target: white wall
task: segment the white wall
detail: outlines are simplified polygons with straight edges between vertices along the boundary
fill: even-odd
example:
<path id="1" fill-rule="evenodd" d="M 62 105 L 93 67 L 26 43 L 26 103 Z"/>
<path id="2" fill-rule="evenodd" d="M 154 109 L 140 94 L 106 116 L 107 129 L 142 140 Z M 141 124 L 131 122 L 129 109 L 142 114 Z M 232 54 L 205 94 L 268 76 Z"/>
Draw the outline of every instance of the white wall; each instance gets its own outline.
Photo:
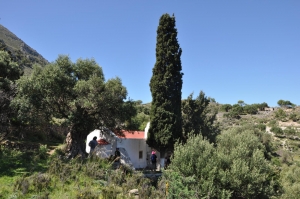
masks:
<path id="1" fill-rule="evenodd" d="M 144 139 L 127 139 L 123 138 L 120 142 L 117 142 L 117 147 L 124 148 L 125 148 L 131 160 L 131 161 L 135 168 L 145 168 L 147 165 L 147 150 L 150 150 L 146 143 Z M 139 151 L 142 151 L 143 156 L 142 157 L 140 160 L 139 155 Z"/>
<path id="2" fill-rule="evenodd" d="M 98 145 L 95 149 L 95 154 L 100 157 L 105 158 L 109 158 L 112 154 L 113 153 L 114 155 L 114 150 L 112 150 L 112 146 L 110 144 L 108 145 Z"/>
<path id="3" fill-rule="evenodd" d="M 105 145 L 105 148 L 107 155 L 114 155 L 114 153 L 116 149 L 116 147 L 123 148 L 126 150 L 132 163 L 135 168 L 145 168 L 149 163 L 150 165 L 150 159 L 151 149 L 146 143 L 146 135 L 144 139 L 133 139 L 119 138 L 112 133 L 113 132 L 107 133 L 103 133 L 98 129 L 96 129 L 87 136 L 86 147 L 86 152 L 88 153 L 90 152 L 90 148 L 88 145 L 89 141 L 92 140 L 94 136 L 97 136 L 97 140 L 101 139 L 105 139 L 106 141 L 110 143 L 110 145 Z M 141 159 L 139 157 L 139 151 L 142 151 L 143 155 Z M 102 145 L 101 149 L 103 149 L 104 148 Z M 149 129 L 149 123 L 147 126 L 148 126 Z"/>
<path id="4" fill-rule="evenodd" d="M 86 142 L 86 152 L 89 153 L 90 153 L 90 146 L 88 145 L 89 143 L 93 138 L 95 136 L 96 136 L 98 140 L 100 135 L 100 130 L 94 130 L 94 131 L 89 134 L 88 134 Z"/>
<path id="5" fill-rule="evenodd" d="M 94 138 L 92 137 L 96 136 L 98 141 L 100 139 L 105 139 L 106 141 L 110 143 L 110 145 L 104 147 L 112 154 L 107 154 L 110 155 L 114 155 L 115 150 L 117 145 L 117 139 L 115 135 L 113 134 L 111 135 L 110 133 L 109 135 L 106 133 L 101 132 L 99 129 L 97 129 L 88 134 L 86 142 L 86 152 L 89 153 L 90 151 L 90 147 L 88 146 L 89 142 Z"/>

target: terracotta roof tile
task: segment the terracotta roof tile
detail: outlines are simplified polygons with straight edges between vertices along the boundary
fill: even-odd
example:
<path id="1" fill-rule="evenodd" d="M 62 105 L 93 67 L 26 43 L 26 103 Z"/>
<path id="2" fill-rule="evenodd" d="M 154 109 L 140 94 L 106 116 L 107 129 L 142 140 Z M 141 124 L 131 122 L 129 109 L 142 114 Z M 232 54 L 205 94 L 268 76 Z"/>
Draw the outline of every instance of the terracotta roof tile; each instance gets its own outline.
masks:
<path id="1" fill-rule="evenodd" d="M 145 137 L 145 132 L 143 131 L 128 131 L 122 130 L 121 132 L 125 137 L 118 135 L 119 138 L 132 139 L 144 139 Z"/>
<path id="2" fill-rule="evenodd" d="M 97 144 L 102 145 L 107 145 L 111 143 L 109 143 L 104 139 L 100 139 L 96 141 L 99 143 Z"/>

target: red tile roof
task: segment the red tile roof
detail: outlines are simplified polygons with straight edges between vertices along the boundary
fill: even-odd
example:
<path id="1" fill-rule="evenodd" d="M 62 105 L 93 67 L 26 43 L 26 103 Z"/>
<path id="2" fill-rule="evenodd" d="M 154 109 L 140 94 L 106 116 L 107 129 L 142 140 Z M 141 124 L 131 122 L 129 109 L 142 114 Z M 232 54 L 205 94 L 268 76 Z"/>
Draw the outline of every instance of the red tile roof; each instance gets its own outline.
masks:
<path id="1" fill-rule="evenodd" d="M 109 143 L 104 139 L 100 139 L 96 141 L 99 143 L 97 144 L 102 145 L 107 145 L 111 143 Z"/>
<path id="2" fill-rule="evenodd" d="M 117 135 L 119 138 L 134 139 L 144 139 L 145 136 L 145 132 L 143 131 L 128 131 L 122 130 L 121 133 L 122 134 L 125 136 Z"/>

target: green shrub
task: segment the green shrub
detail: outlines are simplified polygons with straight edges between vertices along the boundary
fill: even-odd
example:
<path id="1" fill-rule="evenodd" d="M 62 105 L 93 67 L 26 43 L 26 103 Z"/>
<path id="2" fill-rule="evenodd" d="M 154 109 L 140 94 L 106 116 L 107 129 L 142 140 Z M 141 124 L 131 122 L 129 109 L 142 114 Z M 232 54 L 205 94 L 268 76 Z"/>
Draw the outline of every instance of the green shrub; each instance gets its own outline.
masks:
<path id="1" fill-rule="evenodd" d="M 259 123 L 266 124 L 268 122 L 268 118 L 256 118 L 256 121 Z"/>
<path id="2" fill-rule="evenodd" d="M 99 194 L 95 193 L 88 188 L 87 188 L 83 190 L 79 190 L 76 194 L 75 198 L 78 199 L 97 199 L 99 198 Z"/>
<path id="3" fill-rule="evenodd" d="M 122 190 L 119 186 L 115 186 L 112 185 L 105 187 L 101 190 L 101 195 L 103 199 L 117 199 L 118 193 L 119 195 L 122 191 Z"/>
<path id="4" fill-rule="evenodd" d="M 224 104 L 220 107 L 220 111 L 225 112 L 227 112 L 232 109 L 232 105 L 228 104 Z"/>
<path id="5" fill-rule="evenodd" d="M 269 130 L 272 132 L 276 135 L 282 135 L 283 134 L 283 130 L 279 127 L 278 126 L 274 126 Z"/>
<path id="6" fill-rule="evenodd" d="M 36 192 L 40 192 L 43 191 L 48 190 L 51 184 L 51 179 L 50 175 L 49 175 L 45 173 L 37 173 L 35 174 L 31 177 L 31 179 L 33 188 Z"/>
<path id="7" fill-rule="evenodd" d="M 14 185 L 14 191 L 21 191 L 23 195 L 27 194 L 29 192 L 29 188 L 30 184 L 28 178 L 23 175 L 23 176 L 17 179 Z"/>
<path id="8" fill-rule="evenodd" d="M 272 141 L 272 135 L 268 133 L 263 133 L 260 139 L 261 139 L 262 144 L 264 145 L 266 150 L 265 151 L 265 156 L 269 161 L 271 158 L 271 153 L 273 153 L 275 149 L 274 145 Z"/>
<path id="9" fill-rule="evenodd" d="M 50 162 L 51 160 L 52 159 L 53 159 L 61 157 L 65 155 L 64 149 L 62 148 L 57 148 L 53 151 L 55 152 L 50 156 Z"/>
<path id="10" fill-rule="evenodd" d="M 34 169 L 43 169 L 38 166 L 33 167 L 36 165 L 40 162 L 40 160 L 38 160 L 39 162 L 35 162 L 35 156 L 37 156 L 36 152 L 34 151 L 24 151 L 13 149 L 8 148 L 4 146 L 0 146 L 0 174 L 11 175 L 15 174 L 17 171 L 17 169 L 21 169 L 24 172 L 34 171 Z"/>
<path id="11" fill-rule="evenodd" d="M 77 158 L 69 160 L 57 155 L 55 158 L 51 156 L 51 161 L 49 161 L 49 169 L 44 173 L 36 173 L 26 177 L 24 176 L 16 181 L 15 186 L 15 191 L 24 195 L 24 198 L 28 198 L 32 197 L 43 198 L 54 197 L 52 192 L 61 192 L 64 194 L 73 186 L 77 188 L 67 195 L 61 196 L 63 195 L 55 195 L 56 199 L 57 197 L 86 198 L 99 198 L 102 188 L 104 193 L 110 194 L 110 187 L 117 186 L 120 188 L 114 190 L 113 195 L 109 195 L 109 199 L 120 193 L 124 195 L 128 189 L 132 189 L 132 187 L 139 187 L 138 183 L 143 181 L 144 177 L 140 176 L 143 179 L 135 178 L 134 179 L 128 178 L 131 172 L 123 172 L 126 170 L 110 170 L 111 165 L 107 160 L 96 157 L 92 159 L 85 159 Z"/>
<path id="12" fill-rule="evenodd" d="M 300 169 L 299 165 L 293 165 L 288 167 L 289 166 L 284 167 L 284 168 L 281 173 L 281 185 L 282 183 L 284 193 L 283 194 L 281 197 L 283 199 L 294 199 L 299 198 L 300 192 L 300 182 L 299 177 L 300 173 Z"/>
<path id="13" fill-rule="evenodd" d="M 186 144 L 175 144 L 174 157 L 168 170 L 166 170 L 164 175 L 169 184 L 170 194 L 179 194 L 179 188 L 183 187 L 185 196 L 197 198 L 235 198 L 239 197 L 246 198 L 267 198 L 276 195 L 276 189 L 277 179 L 275 178 L 276 174 L 271 166 L 264 156 L 265 148 L 253 131 L 249 130 L 241 130 L 241 128 L 235 128 L 223 132 L 217 137 L 216 148 L 200 136 L 193 136 L 189 138 Z M 168 173 L 173 171 L 173 174 Z"/>
<path id="14" fill-rule="evenodd" d="M 269 121 L 268 125 L 271 127 L 276 126 L 278 126 L 278 124 L 277 120 L 273 120 Z"/>
<path id="15" fill-rule="evenodd" d="M 247 105 L 242 108 L 244 108 L 244 112 L 248 114 L 253 114 L 251 115 L 256 114 L 257 114 L 258 110 L 257 106 L 255 105 Z"/>
<path id="16" fill-rule="evenodd" d="M 228 113 L 223 115 L 226 116 L 224 117 L 235 119 L 240 119 L 241 118 L 239 113 L 236 111 L 232 110 Z"/>
<path id="17" fill-rule="evenodd" d="M 279 154 L 280 152 L 280 157 L 281 163 L 287 164 L 291 163 L 290 162 L 291 155 L 289 151 L 285 150 L 280 150 Z"/>
<path id="18" fill-rule="evenodd" d="M 44 160 L 47 159 L 48 156 L 47 151 L 48 153 L 47 145 L 40 145 L 38 152 L 39 159 L 40 158 Z"/>
<path id="19" fill-rule="evenodd" d="M 288 126 L 290 127 L 288 127 L 283 130 L 284 134 L 292 136 L 290 135 L 297 135 L 298 133 L 298 132 L 295 128 Z"/>
<path id="20" fill-rule="evenodd" d="M 281 167 L 282 164 L 281 163 L 279 159 L 280 158 L 274 157 L 273 156 L 271 160 L 272 164 L 273 164 L 279 167 Z"/>
<path id="21" fill-rule="evenodd" d="M 256 125 L 255 126 L 255 127 L 262 131 L 266 131 L 266 125 L 261 123 L 260 123 Z"/>
<path id="22" fill-rule="evenodd" d="M 167 198 L 195 198 L 195 196 L 197 188 L 197 183 L 196 176 L 185 176 L 180 172 L 173 171 L 169 170 L 164 171 L 164 176 L 165 190 Z"/>
<path id="23" fill-rule="evenodd" d="M 277 109 L 279 110 L 275 111 L 275 118 L 276 118 L 282 121 L 287 121 L 287 117 L 286 112 L 282 109 Z"/>

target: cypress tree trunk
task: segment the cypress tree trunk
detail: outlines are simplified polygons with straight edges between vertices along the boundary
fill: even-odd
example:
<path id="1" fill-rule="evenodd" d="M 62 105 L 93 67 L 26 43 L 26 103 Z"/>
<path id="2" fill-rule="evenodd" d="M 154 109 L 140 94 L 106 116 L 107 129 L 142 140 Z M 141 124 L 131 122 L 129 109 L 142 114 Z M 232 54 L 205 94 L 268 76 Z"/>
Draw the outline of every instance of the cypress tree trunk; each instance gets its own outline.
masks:
<path id="1" fill-rule="evenodd" d="M 182 70 L 180 57 L 182 52 L 177 40 L 177 31 L 175 27 L 175 17 L 168 14 L 163 14 L 160 19 L 157 31 L 156 56 L 156 62 L 153 70 L 153 74 L 150 83 L 150 87 L 152 95 L 152 101 L 150 117 L 150 126 L 148 134 L 147 143 L 150 147 L 157 149 L 163 156 L 166 150 L 172 150 L 175 142 L 182 137 L 182 127 L 181 104 L 182 74 L 181 71 Z M 160 157 L 164 159 L 164 156 Z"/>

